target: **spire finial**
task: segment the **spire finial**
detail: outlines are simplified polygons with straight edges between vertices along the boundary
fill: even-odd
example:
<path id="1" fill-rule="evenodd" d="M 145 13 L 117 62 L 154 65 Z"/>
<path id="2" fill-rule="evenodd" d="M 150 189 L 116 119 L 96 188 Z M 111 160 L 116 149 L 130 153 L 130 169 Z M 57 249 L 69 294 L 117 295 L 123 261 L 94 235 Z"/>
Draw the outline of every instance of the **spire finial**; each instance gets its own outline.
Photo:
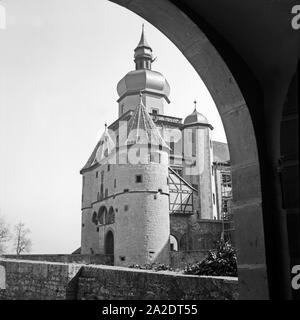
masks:
<path id="1" fill-rule="evenodd" d="M 198 101 L 194 100 L 194 111 L 198 110 L 197 109 L 197 102 Z"/>

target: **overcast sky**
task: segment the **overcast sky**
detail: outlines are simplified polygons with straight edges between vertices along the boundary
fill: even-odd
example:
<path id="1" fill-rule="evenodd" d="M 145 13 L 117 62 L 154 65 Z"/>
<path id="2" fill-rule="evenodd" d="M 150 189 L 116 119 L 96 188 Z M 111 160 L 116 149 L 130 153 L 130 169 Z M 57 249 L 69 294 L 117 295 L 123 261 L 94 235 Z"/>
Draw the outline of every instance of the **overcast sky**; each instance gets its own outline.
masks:
<path id="1" fill-rule="evenodd" d="M 151 25 L 133 13 L 106 0 L 4 0 L 0 3 L 5 9 L 5 26 L 3 22 L 3 9 L 0 18 L 0 80 L 0 214 L 12 225 L 20 221 L 25 222 L 30 229 L 33 243 L 32 253 L 69 253 L 80 247 L 81 209 L 81 178 L 79 171 L 86 162 L 103 131 L 105 121 L 109 124 L 117 118 L 117 82 L 129 71 L 134 69 L 133 51 L 139 41 L 142 23 L 145 22 L 146 37 L 157 59 L 152 68 L 164 74 L 171 86 L 170 103 L 165 109 L 165 114 L 183 118 L 193 111 L 193 100 L 198 100 L 198 111 L 202 112 L 213 126 L 213 140 L 226 141 L 221 121 L 213 101 L 205 86 L 192 67 L 176 47 L 161 33 Z"/>

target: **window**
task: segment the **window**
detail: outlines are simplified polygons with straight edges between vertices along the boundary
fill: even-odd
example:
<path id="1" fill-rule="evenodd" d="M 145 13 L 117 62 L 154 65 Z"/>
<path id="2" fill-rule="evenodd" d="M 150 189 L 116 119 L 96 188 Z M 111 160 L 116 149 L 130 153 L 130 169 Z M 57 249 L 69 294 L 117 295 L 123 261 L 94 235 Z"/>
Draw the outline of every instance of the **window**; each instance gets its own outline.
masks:
<path id="1" fill-rule="evenodd" d="M 106 187 L 105 192 L 105 197 L 109 196 L 108 195 L 108 189 Z"/>
<path id="2" fill-rule="evenodd" d="M 106 224 L 113 224 L 115 221 L 115 215 L 113 207 L 110 207 L 107 217 Z"/>
<path id="3" fill-rule="evenodd" d="M 213 204 L 215 204 L 215 194 L 213 192 Z"/>
<path id="4" fill-rule="evenodd" d="M 170 149 L 170 154 L 174 154 L 174 145 L 175 147 L 174 141 L 170 141 L 170 147 L 171 151 Z"/>
<path id="5" fill-rule="evenodd" d="M 153 115 L 157 115 L 159 112 L 159 110 L 157 109 L 152 109 L 152 113 Z"/>
<path id="6" fill-rule="evenodd" d="M 106 216 L 107 214 L 107 210 L 105 206 L 104 206 L 100 207 L 100 208 L 98 212 L 98 219 L 100 225 L 101 223 L 101 225 L 105 223 Z"/>
<path id="7" fill-rule="evenodd" d="M 124 193 L 129 192 L 129 189 L 124 189 L 123 193 L 124 191 Z"/>
<path id="8" fill-rule="evenodd" d="M 129 207 L 128 205 L 124 205 L 124 211 L 128 211 Z"/>
<path id="9" fill-rule="evenodd" d="M 194 144 L 196 140 L 195 130 L 194 132 L 193 130 L 192 135 L 192 143 Z"/>
<path id="10" fill-rule="evenodd" d="M 98 178 L 98 171 L 96 171 L 96 178 Z"/>
<path id="11" fill-rule="evenodd" d="M 107 171 L 110 171 L 110 164 L 108 164 Z"/>
<path id="12" fill-rule="evenodd" d="M 135 179 L 136 177 L 136 183 L 142 183 L 142 175 L 136 175 Z"/>
<path id="13" fill-rule="evenodd" d="M 212 172 L 212 177 L 214 174 L 214 169 L 213 165 L 211 166 Z"/>
<path id="14" fill-rule="evenodd" d="M 114 188 L 116 188 L 116 179 L 114 179 Z"/>

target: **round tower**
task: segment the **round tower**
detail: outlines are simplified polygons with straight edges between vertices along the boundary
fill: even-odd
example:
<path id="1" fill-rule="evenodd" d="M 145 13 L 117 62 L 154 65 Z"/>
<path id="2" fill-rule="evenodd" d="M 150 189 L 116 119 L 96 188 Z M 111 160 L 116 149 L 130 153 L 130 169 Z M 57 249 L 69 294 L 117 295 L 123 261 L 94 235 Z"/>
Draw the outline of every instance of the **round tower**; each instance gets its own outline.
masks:
<path id="1" fill-rule="evenodd" d="M 117 184 L 115 192 L 115 205 L 118 209 L 115 222 L 115 265 L 120 265 L 127 266 L 131 264 L 143 264 L 155 262 L 164 263 L 169 263 L 169 240 L 170 232 L 169 209 L 168 166 L 168 146 L 164 141 L 144 106 L 141 97 L 139 105 L 136 108 L 129 122 L 128 129 L 129 134 L 125 145 L 120 147 L 120 153 L 127 149 L 127 163 L 116 166 L 116 170 Z"/>
<path id="2" fill-rule="evenodd" d="M 200 212 L 199 218 L 204 219 L 214 219 L 216 215 L 216 203 L 214 187 L 213 159 L 212 152 L 211 130 L 213 129 L 204 115 L 197 111 L 196 105 L 196 101 L 194 101 L 195 107 L 193 112 L 185 118 L 183 128 L 183 149 L 185 161 L 184 174 L 184 178 L 198 190 L 197 205 L 199 214 Z"/>

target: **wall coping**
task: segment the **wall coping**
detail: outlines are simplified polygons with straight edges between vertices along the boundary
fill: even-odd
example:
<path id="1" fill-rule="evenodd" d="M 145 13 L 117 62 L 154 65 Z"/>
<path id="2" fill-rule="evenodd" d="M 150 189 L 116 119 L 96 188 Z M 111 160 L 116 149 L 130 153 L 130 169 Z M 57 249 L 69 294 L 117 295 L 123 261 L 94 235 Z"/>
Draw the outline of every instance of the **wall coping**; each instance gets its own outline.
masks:
<path id="1" fill-rule="evenodd" d="M 1 261 L 6 262 L 23 263 L 27 263 L 47 265 L 67 265 L 72 266 L 74 265 L 83 267 L 86 269 L 93 269 L 110 270 L 128 272 L 145 273 L 149 274 L 164 275 L 176 277 L 180 277 L 200 279 L 201 278 L 205 279 L 209 279 L 220 280 L 228 283 L 238 283 L 238 277 L 218 276 L 207 276 L 189 275 L 173 271 L 157 271 L 140 269 L 124 267 L 116 266 L 100 265 L 86 264 L 74 263 L 52 262 L 42 261 L 30 260 L 26 260 L 22 259 L 22 260 L 2 258 L 0 256 L 0 265 Z"/>

